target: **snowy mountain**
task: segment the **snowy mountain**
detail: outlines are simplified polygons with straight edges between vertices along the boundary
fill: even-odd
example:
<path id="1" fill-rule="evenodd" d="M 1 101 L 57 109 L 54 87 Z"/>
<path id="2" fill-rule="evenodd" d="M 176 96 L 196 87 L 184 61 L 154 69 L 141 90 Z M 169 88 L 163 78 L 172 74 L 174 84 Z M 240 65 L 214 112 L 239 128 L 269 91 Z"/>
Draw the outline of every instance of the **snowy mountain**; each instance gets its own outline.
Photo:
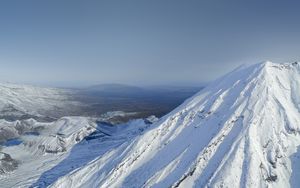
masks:
<path id="1" fill-rule="evenodd" d="M 85 165 L 81 166 L 62 176 L 49 187 L 291 187 L 299 187 L 299 156 L 297 149 L 300 143 L 300 67 L 299 63 L 285 64 L 276 64 L 269 62 L 265 62 L 253 65 L 240 67 L 212 83 L 204 89 L 150 127 L 142 134 L 108 151 Z"/>
<path id="2" fill-rule="evenodd" d="M 13 120 L 22 119 L 27 119 L 32 117 L 36 118 L 57 118 L 62 116 L 62 114 L 67 115 L 66 111 L 69 112 L 76 111 L 78 108 L 78 102 L 72 100 L 72 92 L 64 89 L 50 88 L 38 87 L 27 85 L 22 85 L 6 83 L 0 83 L 0 118 L 3 119 Z"/>

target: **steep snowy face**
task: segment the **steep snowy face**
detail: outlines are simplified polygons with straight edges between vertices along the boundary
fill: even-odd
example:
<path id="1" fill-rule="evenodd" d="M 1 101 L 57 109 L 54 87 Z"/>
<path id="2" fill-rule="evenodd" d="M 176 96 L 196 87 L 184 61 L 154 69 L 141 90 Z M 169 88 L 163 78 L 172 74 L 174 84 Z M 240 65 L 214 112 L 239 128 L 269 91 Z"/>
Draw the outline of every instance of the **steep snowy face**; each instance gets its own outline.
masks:
<path id="1" fill-rule="evenodd" d="M 67 91 L 62 89 L 50 88 L 37 87 L 25 85 L 7 84 L 0 83 L 0 118 L 3 119 L 3 118 L 11 120 L 22 119 L 27 119 L 30 117 L 41 117 L 45 116 L 54 117 L 61 117 L 61 114 L 66 110 L 66 106 L 70 107 L 71 106 L 76 106 L 75 102 L 71 100 L 71 93 Z"/>
<path id="2" fill-rule="evenodd" d="M 149 130 L 144 134 L 138 137 L 133 141 L 107 153 L 98 159 L 85 166 L 75 170 L 55 182 L 52 187 L 180 187 L 287 187 L 300 184 L 293 176 L 294 163 L 289 159 L 295 154 L 300 143 L 300 67 L 299 63 L 285 64 L 276 64 L 268 62 L 248 66 L 240 67 L 214 82 L 159 121 Z"/>

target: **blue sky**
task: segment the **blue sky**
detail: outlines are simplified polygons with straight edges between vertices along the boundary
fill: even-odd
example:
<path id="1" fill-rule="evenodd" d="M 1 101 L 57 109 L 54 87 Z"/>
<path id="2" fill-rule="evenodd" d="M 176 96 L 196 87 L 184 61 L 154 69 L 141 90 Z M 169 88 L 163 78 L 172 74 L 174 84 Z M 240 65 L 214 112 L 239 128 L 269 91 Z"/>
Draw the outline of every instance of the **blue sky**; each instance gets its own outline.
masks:
<path id="1" fill-rule="evenodd" d="M 138 85 L 172 84 L 189 85 L 206 82 L 214 79 L 243 63 L 254 63 L 266 60 L 277 62 L 295 61 L 300 59 L 300 13 L 299 9 L 300 5 L 297 1 L 256 0 L 250 1 L 236 1 L 228 0 L 224 1 L 210 0 L 196 1 L 160 0 L 116 1 L 62 0 L 34 1 L 9 0 L 0 2 L 0 81 L 66 86 L 87 85 L 106 83 L 120 83 Z"/>

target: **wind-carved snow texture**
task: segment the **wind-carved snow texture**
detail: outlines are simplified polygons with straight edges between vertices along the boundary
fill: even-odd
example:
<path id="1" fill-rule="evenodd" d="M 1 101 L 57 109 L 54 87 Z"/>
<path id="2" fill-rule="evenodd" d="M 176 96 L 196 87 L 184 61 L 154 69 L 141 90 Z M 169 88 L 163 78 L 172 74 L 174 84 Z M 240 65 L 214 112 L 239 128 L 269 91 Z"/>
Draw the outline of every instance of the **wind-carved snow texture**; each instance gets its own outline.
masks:
<path id="1" fill-rule="evenodd" d="M 300 67 L 299 63 L 285 64 L 276 64 L 269 62 L 265 62 L 253 65 L 240 67 L 214 82 L 156 123 L 143 134 L 137 137 L 131 142 L 127 142 L 101 156 L 88 164 L 79 168 L 60 178 L 49 187 L 198 187 L 289 187 L 296 182 L 291 180 L 296 170 L 290 157 L 295 154 L 300 143 Z"/>

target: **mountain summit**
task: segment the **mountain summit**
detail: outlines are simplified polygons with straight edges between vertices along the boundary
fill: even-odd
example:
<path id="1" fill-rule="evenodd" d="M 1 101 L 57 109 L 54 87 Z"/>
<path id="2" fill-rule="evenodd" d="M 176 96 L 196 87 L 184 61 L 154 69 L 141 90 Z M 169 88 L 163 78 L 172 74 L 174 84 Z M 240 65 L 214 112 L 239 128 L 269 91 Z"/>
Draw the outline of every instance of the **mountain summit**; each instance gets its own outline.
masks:
<path id="1" fill-rule="evenodd" d="M 149 187 L 287 187 L 299 184 L 294 176 L 296 164 L 292 159 L 295 155 L 300 142 L 300 66 L 297 62 L 289 64 L 277 64 L 269 62 L 240 67 L 219 79 L 218 79 L 163 118 L 142 135 L 116 149 L 109 152 L 85 166 L 74 171 L 61 178 L 51 186 L 56 187 Z"/>

